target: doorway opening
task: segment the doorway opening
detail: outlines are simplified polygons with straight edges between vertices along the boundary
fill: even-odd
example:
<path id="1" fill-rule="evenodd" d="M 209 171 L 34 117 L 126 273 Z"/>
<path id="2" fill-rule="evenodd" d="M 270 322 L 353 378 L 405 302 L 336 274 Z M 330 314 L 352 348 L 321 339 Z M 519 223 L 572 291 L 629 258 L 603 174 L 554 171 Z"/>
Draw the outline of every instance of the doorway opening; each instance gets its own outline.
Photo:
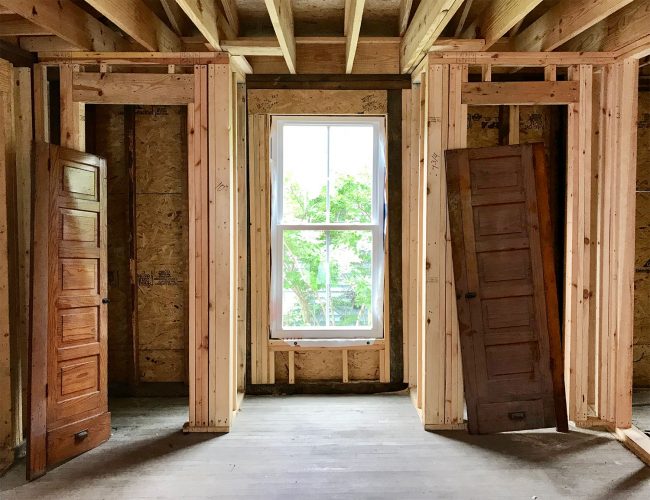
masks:
<path id="1" fill-rule="evenodd" d="M 177 398 L 168 401 L 170 409 L 177 415 L 179 428 L 188 418 L 188 309 L 189 305 L 188 268 L 187 106 L 86 105 L 86 151 L 107 158 L 108 282 L 108 370 L 109 409 L 129 407 L 137 408 L 140 403 L 135 397 Z"/>

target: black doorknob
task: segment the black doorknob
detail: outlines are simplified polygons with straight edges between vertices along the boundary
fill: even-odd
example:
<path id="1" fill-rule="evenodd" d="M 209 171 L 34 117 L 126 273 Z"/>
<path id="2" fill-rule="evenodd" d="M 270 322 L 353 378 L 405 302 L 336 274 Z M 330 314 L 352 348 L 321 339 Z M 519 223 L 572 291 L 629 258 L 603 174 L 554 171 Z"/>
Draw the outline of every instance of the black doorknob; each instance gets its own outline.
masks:
<path id="1" fill-rule="evenodd" d="M 102 301 L 103 304 L 107 304 L 110 303 L 110 299 L 106 298 L 103 298 Z"/>

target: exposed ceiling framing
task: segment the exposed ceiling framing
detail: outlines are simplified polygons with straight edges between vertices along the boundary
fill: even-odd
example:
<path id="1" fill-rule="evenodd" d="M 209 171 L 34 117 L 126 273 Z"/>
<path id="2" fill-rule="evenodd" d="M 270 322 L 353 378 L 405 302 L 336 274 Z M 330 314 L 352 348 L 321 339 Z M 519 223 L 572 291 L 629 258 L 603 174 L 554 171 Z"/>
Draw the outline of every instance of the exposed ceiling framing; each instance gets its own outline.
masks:
<path id="1" fill-rule="evenodd" d="M 370 72 L 380 63 L 401 73 L 413 73 L 430 51 L 466 51 L 531 52 L 559 51 L 570 52 L 610 52 L 618 56 L 644 57 L 650 53 L 650 0 L 130 0 L 0 0 L 0 41 L 19 50 L 43 54 L 65 51 L 121 52 L 134 51 L 169 52 L 228 51 L 241 71 L 251 72 L 258 65 L 270 72 L 275 70 L 293 73 L 314 72 L 319 61 L 341 61 L 329 65 L 342 73 Z"/>

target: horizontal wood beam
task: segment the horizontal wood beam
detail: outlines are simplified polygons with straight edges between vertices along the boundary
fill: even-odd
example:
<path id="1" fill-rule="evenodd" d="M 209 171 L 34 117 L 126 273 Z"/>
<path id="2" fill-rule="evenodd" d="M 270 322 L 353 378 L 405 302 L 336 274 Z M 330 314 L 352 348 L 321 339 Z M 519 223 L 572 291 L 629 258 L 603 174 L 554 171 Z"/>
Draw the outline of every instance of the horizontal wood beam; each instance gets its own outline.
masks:
<path id="1" fill-rule="evenodd" d="M 93 104 L 178 105 L 187 104 L 194 101 L 194 74 L 157 74 L 135 73 L 96 73 L 74 72 L 72 82 L 72 97 L 74 102 Z"/>
<path id="2" fill-rule="evenodd" d="M 120 0 L 86 0 L 86 2 L 130 36 L 146 49 L 159 52 L 178 52 L 183 48 L 180 38 L 141 0 L 131 0 L 127 2 Z"/>
<path id="3" fill-rule="evenodd" d="M 406 32 L 403 37 L 400 52 L 400 68 L 403 73 L 407 73 L 414 69 L 425 56 L 436 40 L 461 6 L 464 0 L 422 0 L 419 5 Z"/>
<path id="4" fill-rule="evenodd" d="M 130 43 L 119 34 L 89 14 L 70 0 L 59 0 L 55 1 L 47 0 L 1 0 L 1 4 L 30 21 L 76 46 L 86 50 L 103 51 L 110 51 L 129 50 L 133 48 Z"/>
<path id="5" fill-rule="evenodd" d="M 224 40 L 221 44 L 222 50 L 228 51 L 231 55 L 254 56 L 282 56 L 283 54 L 282 50 L 278 41 L 276 38 L 240 38 L 232 40 Z"/>
<path id="6" fill-rule="evenodd" d="M 463 83 L 461 88 L 462 94 L 461 100 L 463 104 L 474 105 L 536 105 L 540 104 L 551 105 L 568 104 L 577 102 L 579 98 L 579 82 L 573 81 L 546 81 L 542 82 L 479 82 Z"/>
<path id="7" fill-rule="evenodd" d="M 573 0 L 569 2 L 561 2 L 552 7 L 525 29 L 518 34 L 512 41 L 513 49 L 517 51 L 549 51 L 555 49 L 632 2 L 632 0 Z"/>
<path id="8" fill-rule="evenodd" d="M 486 8 L 478 17 L 475 21 L 468 26 L 464 32 L 464 38 L 485 38 L 485 49 L 488 49 L 526 17 L 543 0 L 493 0 L 487 4 Z"/>
<path id="9" fill-rule="evenodd" d="M 73 64 L 98 65 L 103 63 L 112 64 L 141 64 L 190 66 L 200 64 L 229 64 L 229 54 L 225 52 L 183 52 L 179 53 L 139 52 L 89 52 L 60 51 L 48 53 L 39 54 L 39 61 L 48 64 L 55 64 L 64 63 Z"/>
<path id="10" fill-rule="evenodd" d="M 593 64 L 597 65 L 610 64 L 615 61 L 615 54 L 606 52 L 491 52 L 437 52 L 429 54 L 429 64 L 463 64 L 474 65 L 511 66 L 515 67 L 524 66 L 538 67 L 552 64 L 560 66 L 567 66 L 579 64 Z"/>
<path id="11" fill-rule="evenodd" d="M 57 36 L 51 35 L 53 36 L 28 36 L 20 37 L 18 42 L 20 47 L 30 52 L 37 52 L 70 51 L 79 51 L 81 48 L 70 43 Z"/>

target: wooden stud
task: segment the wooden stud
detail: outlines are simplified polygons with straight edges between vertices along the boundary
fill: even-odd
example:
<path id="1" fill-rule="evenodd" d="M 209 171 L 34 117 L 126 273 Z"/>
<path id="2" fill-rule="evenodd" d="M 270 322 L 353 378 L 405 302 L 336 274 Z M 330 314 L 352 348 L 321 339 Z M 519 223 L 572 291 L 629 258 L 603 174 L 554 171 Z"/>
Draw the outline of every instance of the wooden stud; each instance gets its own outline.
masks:
<path id="1" fill-rule="evenodd" d="M 291 350 L 293 351 L 289 351 L 288 356 L 288 371 L 289 369 L 288 380 L 289 384 L 295 384 L 295 351 Z"/>
<path id="2" fill-rule="evenodd" d="M 348 350 L 346 349 L 341 350 L 342 356 L 342 382 L 344 383 L 348 383 L 349 381 L 349 371 L 348 354 Z"/>
<path id="3" fill-rule="evenodd" d="M 79 72 L 79 65 L 62 64 L 59 69 L 60 73 L 60 115 L 61 145 L 73 149 L 81 151 L 85 151 L 85 105 L 79 101 L 75 102 L 73 95 L 73 84 L 75 73 Z"/>

